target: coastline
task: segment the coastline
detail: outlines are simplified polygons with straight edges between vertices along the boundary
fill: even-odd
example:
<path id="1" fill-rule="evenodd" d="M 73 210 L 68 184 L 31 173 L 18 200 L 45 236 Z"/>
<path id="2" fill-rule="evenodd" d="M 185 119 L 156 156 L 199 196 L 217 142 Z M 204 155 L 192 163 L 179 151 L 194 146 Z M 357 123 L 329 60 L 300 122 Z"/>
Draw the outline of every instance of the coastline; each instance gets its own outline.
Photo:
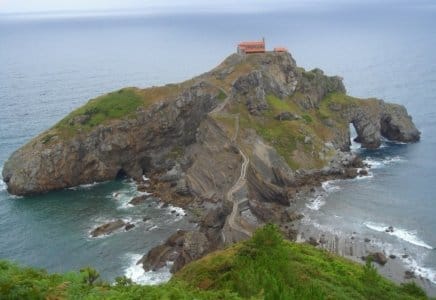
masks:
<path id="1" fill-rule="evenodd" d="M 341 189 L 333 183 L 338 183 L 351 179 L 337 179 L 333 180 L 324 181 L 321 186 L 310 192 L 298 196 L 297 203 L 297 212 L 305 216 L 294 225 L 297 232 L 296 242 L 301 243 L 305 242 L 317 247 L 344 257 L 360 264 L 364 264 L 366 256 L 378 252 L 383 253 L 386 257 L 386 263 L 382 265 L 375 262 L 373 264 L 381 275 L 399 284 L 413 281 L 423 288 L 429 297 L 436 297 L 436 283 L 425 277 L 425 275 L 430 276 L 425 268 L 420 267 L 414 259 L 408 254 L 398 255 L 401 252 L 407 253 L 406 249 L 392 249 L 392 245 L 389 245 L 382 240 L 382 243 L 369 238 L 370 236 L 362 232 L 353 231 L 350 224 L 349 228 L 343 226 L 339 232 L 331 228 L 326 224 L 318 223 L 312 217 L 309 212 L 315 212 L 321 209 L 326 203 L 328 194 L 332 193 Z M 368 175 L 357 177 L 350 180 L 362 180 L 374 177 L 372 170 L 381 166 L 376 164 L 368 169 Z M 412 242 L 412 244 L 431 250 L 431 246 L 420 240 Z M 385 232 L 386 228 L 376 230 L 364 223 L 367 228 L 380 232 L 386 233 L 390 236 L 395 234 Z M 363 161 L 368 165 L 368 159 L 363 157 Z M 397 255 L 392 255 L 393 251 Z M 394 229 L 401 232 L 402 230 Z M 411 241 L 405 240 L 410 243 Z"/>
<path id="2" fill-rule="evenodd" d="M 365 237 L 354 234 L 351 231 L 347 236 L 342 236 L 317 228 L 316 226 L 304 224 L 299 224 L 298 229 L 297 242 L 308 242 L 312 238 L 316 240 L 318 244 L 317 247 L 347 258 L 358 263 L 363 264 L 366 262 L 361 258 L 371 253 L 378 252 L 385 252 L 385 250 L 373 243 L 369 242 L 365 242 Z M 406 282 L 414 281 L 425 290 L 428 296 L 432 297 L 436 296 L 436 284 L 432 283 L 429 279 L 422 277 L 418 275 L 414 278 L 405 279 L 406 271 L 410 271 L 410 270 L 399 257 L 393 259 L 389 258 L 389 253 L 386 253 L 387 257 L 387 261 L 385 265 L 382 266 L 376 263 L 373 263 L 381 275 L 399 284 Z"/>

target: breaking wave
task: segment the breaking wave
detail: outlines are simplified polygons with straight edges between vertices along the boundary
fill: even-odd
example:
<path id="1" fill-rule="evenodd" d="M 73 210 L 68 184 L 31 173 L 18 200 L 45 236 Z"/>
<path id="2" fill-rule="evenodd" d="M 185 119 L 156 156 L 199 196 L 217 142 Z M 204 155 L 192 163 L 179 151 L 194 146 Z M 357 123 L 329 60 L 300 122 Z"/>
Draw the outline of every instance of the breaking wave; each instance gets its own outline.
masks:
<path id="1" fill-rule="evenodd" d="M 73 190 L 77 190 L 90 189 L 100 184 L 105 183 L 103 182 L 95 182 L 88 184 L 84 184 L 68 188 L 68 189 Z"/>
<path id="2" fill-rule="evenodd" d="M 129 278 L 134 282 L 138 284 L 147 285 L 155 285 L 167 282 L 169 281 L 172 275 L 170 272 L 170 264 L 168 264 L 162 268 L 156 271 L 147 271 L 147 272 L 143 269 L 142 265 L 137 263 L 143 256 L 139 254 L 128 254 L 129 263 L 128 267 L 124 271 L 124 275 Z"/>
<path id="3" fill-rule="evenodd" d="M 399 228 L 394 228 L 393 232 L 386 232 L 387 234 L 395 236 L 400 239 L 414 245 L 422 247 L 431 250 L 435 249 L 433 247 L 429 245 L 418 237 L 417 232 Z M 365 222 L 364 224 L 366 227 L 375 231 L 381 232 L 385 232 L 385 231 L 388 227 L 387 225 L 374 223 L 370 222 Z"/>
<path id="4" fill-rule="evenodd" d="M 398 259 L 400 259 L 403 264 L 407 270 L 413 271 L 416 277 L 420 277 L 425 278 L 432 282 L 432 283 L 436 284 L 436 270 L 427 267 L 423 267 L 418 261 L 418 260 L 422 261 L 426 256 L 421 252 L 416 253 L 405 256 L 403 256 L 404 252 L 397 247 L 391 244 L 385 242 L 377 241 L 373 242 L 377 248 L 382 249 L 387 253 L 395 255 Z M 414 257 L 414 255 L 418 255 L 418 257 Z M 377 228 L 380 226 L 376 226 Z"/>
<path id="5" fill-rule="evenodd" d="M 7 186 L 5 182 L 4 183 L 3 178 L 1 174 L 3 169 L 1 166 L 0 171 L 0 192 L 5 191 L 7 190 Z"/>
<path id="6" fill-rule="evenodd" d="M 364 162 L 364 163 L 369 165 L 372 169 L 377 169 L 382 168 L 388 165 L 390 165 L 396 163 L 404 162 L 406 160 L 405 159 L 399 156 L 394 156 L 392 157 L 386 157 L 382 159 L 372 158 L 369 157 L 362 161 Z"/>
<path id="7" fill-rule="evenodd" d="M 325 206 L 325 201 L 323 196 L 321 194 L 314 199 L 312 200 L 308 203 L 306 203 L 306 207 L 312 210 L 319 210 L 324 204 Z"/>
<path id="8" fill-rule="evenodd" d="M 322 182 L 322 188 L 327 192 L 333 192 L 341 190 L 340 186 L 334 184 L 338 181 L 334 180 L 330 180 L 328 181 Z"/>

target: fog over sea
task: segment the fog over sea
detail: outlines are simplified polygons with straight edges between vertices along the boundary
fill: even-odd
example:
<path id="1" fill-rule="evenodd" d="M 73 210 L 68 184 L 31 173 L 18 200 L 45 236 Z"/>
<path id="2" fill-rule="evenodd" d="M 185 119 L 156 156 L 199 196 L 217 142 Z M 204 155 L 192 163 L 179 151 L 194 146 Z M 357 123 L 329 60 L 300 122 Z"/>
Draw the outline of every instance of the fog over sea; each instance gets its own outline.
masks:
<path id="1" fill-rule="evenodd" d="M 306 207 L 306 218 L 326 230 L 346 234 L 353 232 L 368 237 L 387 251 L 398 255 L 409 254 L 404 263 L 421 275 L 436 283 L 436 144 L 436 9 L 410 6 L 381 7 L 370 5 L 318 11 L 290 11 L 237 14 L 151 14 L 82 16 L 64 15 L 0 15 L 0 168 L 12 152 L 29 140 L 93 97 L 127 86 L 147 87 L 185 80 L 209 70 L 235 51 L 236 42 L 266 37 L 268 49 L 278 45 L 287 46 L 300 67 L 311 69 L 317 67 L 329 74 L 342 76 L 349 94 L 358 97 L 375 97 L 405 105 L 422 133 L 422 142 L 415 144 L 384 143 L 379 150 L 363 150 L 355 143 L 353 151 L 359 151 L 371 167 L 370 176 L 360 179 L 324 183 L 325 193 Z M 5 184 L 0 182 L 0 259 L 10 259 L 25 265 L 40 267 L 56 272 L 74 270 L 89 265 L 99 270 L 106 280 L 125 274 L 141 282 L 157 282 L 166 278 L 169 273 L 142 273 L 135 263 L 140 256 L 165 239 L 177 228 L 193 227 L 178 208 L 179 216 L 170 212 L 176 208 L 159 208 L 159 203 L 151 202 L 143 208 L 132 208 L 126 204 L 135 193 L 135 186 L 128 180 L 79 187 L 32 197 L 18 198 L 7 194 Z M 115 218 L 122 218 L 138 224 L 133 230 L 97 239 L 89 238 L 89 232 L 93 227 Z M 392 225 L 396 231 L 389 234 L 383 230 Z"/>

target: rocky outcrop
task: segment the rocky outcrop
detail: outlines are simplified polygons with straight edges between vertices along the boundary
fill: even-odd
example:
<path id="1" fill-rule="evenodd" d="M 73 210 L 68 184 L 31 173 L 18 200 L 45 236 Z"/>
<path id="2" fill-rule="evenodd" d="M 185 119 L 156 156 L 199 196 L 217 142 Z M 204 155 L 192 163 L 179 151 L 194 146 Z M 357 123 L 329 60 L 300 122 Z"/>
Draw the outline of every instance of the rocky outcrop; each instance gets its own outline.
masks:
<path id="1" fill-rule="evenodd" d="M 5 163 L 2 175 L 10 193 L 18 195 L 36 194 L 77 185 L 114 179 L 120 176 L 129 176 L 141 182 L 143 174 L 159 174 L 160 186 L 183 200 L 197 199 L 221 201 L 239 175 L 242 159 L 239 150 L 242 146 L 249 151 L 250 165 L 247 179 L 250 194 L 266 201 L 287 204 L 293 192 L 288 188 L 300 185 L 303 179 L 313 175 L 327 175 L 356 176 L 350 171 L 339 170 L 341 166 L 324 169 L 338 152 L 349 148 L 349 123 L 354 124 L 363 147 L 377 148 L 383 138 L 404 142 L 418 142 L 420 134 L 404 107 L 373 99 L 363 100 L 346 96 L 341 77 L 327 76 L 320 70 L 305 71 L 298 67 L 289 53 L 266 53 L 242 56 L 233 54 L 212 71 L 180 84 L 137 91 L 146 101 L 129 114 L 119 118 L 110 118 L 94 126 L 89 125 L 91 114 L 98 112 L 95 108 L 75 111 L 69 119 L 37 137 L 15 152 Z M 302 170 L 308 176 L 296 176 L 296 169 Z M 141 184 L 141 190 L 147 190 L 147 186 Z M 212 110 L 220 108 L 217 116 Z"/>
<path id="2" fill-rule="evenodd" d="M 385 254 L 381 252 L 375 252 L 368 255 L 369 256 L 365 259 L 370 259 L 370 260 L 375 262 L 382 266 L 386 264 L 388 260 Z"/>
<path id="3" fill-rule="evenodd" d="M 374 99 L 358 99 L 347 96 L 341 77 L 327 76 L 319 69 L 308 71 L 298 67 L 290 53 L 273 53 L 242 55 L 233 54 L 213 70 L 183 83 L 135 91 L 140 97 L 140 103 L 129 113 L 117 118 L 110 116 L 102 122 L 92 123 L 92 114 L 106 115 L 93 105 L 78 109 L 51 129 L 37 137 L 12 154 L 5 164 L 2 175 L 10 193 L 18 195 L 35 194 L 82 184 L 109 180 L 125 176 L 133 178 L 138 182 L 138 190 L 146 193 L 132 199 L 130 204 L 137 205 L 156 199 L 192 210 L 200 227 L 195 231 L 177 231 L 161 245 L 155 247 L 138 262 L 147 270 L 156 270 L 172 262 L 171 272 L 175 272 L 191 261 L 199 258 L 211 251 L 247 237 L 260 225 L 269 222 L 280 223 L 283 232 L 290 238 L 296 239 L 296 230 L 293 226 L 302 216 L 295 211 L 295 204 L 301 191 L 313 190 L 325 180 L 356 177 L 363 164 L 359 158 L 349 152 L 350 140 L 349 124 L 353 124 L 358 134 L 357 140 L 366 148 L 379 148 L 382 138 L 404 142 L 417 142 L 421 135 L 403 106 Z M 120 229 L 131 230 L 135 226 L 120 219 L 98 227 L 90 233 L 95 237 L 108 234 Z M 387 258 L 381 253 L 375 253 L 372 258 L 383 265 Z M 123 90 L 110 94 L 111 99 L 122 101 Z M 316 246 L 325 242 L 312 238 L 308 241 Z M 360 170 L 360 175 L 365 175 L 365 170 Z"/>
<path id="4" fill-rule="evenodd" d="M 120 219 L 115 221 L 109 222 L 98 227 L 91 231 L 91 233 L 90 233 L 92 237 L 97 237 L 110 234 L 117 230 L 118 230 L 126 226 L 130 227 L 129 229 L 133 228 L 132 227 L 127 225 L 131 225 L 127 223 Z M 127 227 L 126 230 L 128 230 Z"/>
<path id="5" fill-rule="evenodd" d="M 353 105 L 344 110 L 345 114 L 345 119 L 354 126 L 358 135 L 356 141 L 360 143 L 366 148 L 378 148 L 381 144 L 382 137 L 390 140 L 402 142 L 415 142 L 420 140 L 420 133 L 413 123 L 411 117 L 403 106 L 395 104 L 386 103 L 380 100 L 360 100 L 358 105 Z"/>
<path id="6" fill-rule="evenodd" d="M 334 92 L 346 93 L 346 90 L 340 77 L 336 76 L 331 77 L 325 76 L 323 71 L 319 69 L 315 69 L 308 72 L 304 71 L 300 73 L 298 84 L 296 88 L 303 96 L 296 99 L 297 103 L 305 109 L 318 108 L 320 103 L 324 98 L 328 94 Z"/>
<path id="7" fill-rule="evenodd" d="M 3 177 L 8 186 L 8 191 L 13 194 L 20 195 L 35 194 L 82 184 L 116 179 L 121 174 L 140 180 L 143 174 L 149 170 L 162 168 L 169 153 L 174 147 L 184 147 L 195 141 L 195 137 L 199 124 L 216 105 L 218 101 L 219 90 L 207 83 L 201 82 L 191 86 L 174 98 L 156 103 L 146 110 L 140 107 L 132 118 L 113 120 L 107 124 L 100 125 L 88 132 L 77 132 L 73 137 L 67 137 L 54 136 L 48 144 L 38 137 L 12 154 L 5 164 L 3 170 Z"/>
<path id="8" fill-rule="evenodd" d="M 169 237 L 165 243 L 150 250 L 138 263 L 143 265 L 143 267 L 146 271 L 159 269 L 171 262 L 172 263 L 171 272 L 173 273 L 177 271 L 186 264 L 201 257 L 210 251 L 210 245 L 207 238 L 203 233 L 194 231 L 186 231 L 179 230 L 176 233 Z"/>

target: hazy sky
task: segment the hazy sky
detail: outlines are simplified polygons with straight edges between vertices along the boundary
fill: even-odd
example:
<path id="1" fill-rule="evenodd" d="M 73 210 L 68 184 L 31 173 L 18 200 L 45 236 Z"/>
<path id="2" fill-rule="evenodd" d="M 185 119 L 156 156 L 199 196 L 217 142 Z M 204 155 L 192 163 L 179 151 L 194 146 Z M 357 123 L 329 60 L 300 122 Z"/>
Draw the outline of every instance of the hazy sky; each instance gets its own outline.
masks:
<path id="1" fill-rule="evenodd" d="M 130 10 L 139 8 L 145 10 L 168 10 L 187 9 L 216 11 L 217 9 L 223 11 L 250 11 L 263 10 L 267 8 L 273 9 L 284 5 L 301 7 L 303 3 L 309 3 L 326 2 L 317 0 L 223 0 L 216 0 L 212 1 L 198 0 L 0 0 L 0 12 L 17 12 L 44 11 L 103 10 Z"/>
<path id="2" fill-rule="evenodd" d="M 36 12 L 59 11 L 85 11 L 108 10 L 139 10 L 143 12 L 180 11 L 220 11 L 247 12 L 271 10 L 292 9 L 318 9 L 322 10 L 345 5 L 367 5 L 370 3 L 375 5 L 380 2 L 384 4 L 389 3 L 393 5 L 404 4 L 408 2 L 405 0 L 385 0 L 381 1 L 373 0 L 216 0 L 212 1 L 202 0 L 0 0 L 0 13 L 17 12 Z M 426 3 L 431 6 L 431 0 L 418 0 L 421 4 Z M 416 5 L 418 1 L 410 1 Z"/>

